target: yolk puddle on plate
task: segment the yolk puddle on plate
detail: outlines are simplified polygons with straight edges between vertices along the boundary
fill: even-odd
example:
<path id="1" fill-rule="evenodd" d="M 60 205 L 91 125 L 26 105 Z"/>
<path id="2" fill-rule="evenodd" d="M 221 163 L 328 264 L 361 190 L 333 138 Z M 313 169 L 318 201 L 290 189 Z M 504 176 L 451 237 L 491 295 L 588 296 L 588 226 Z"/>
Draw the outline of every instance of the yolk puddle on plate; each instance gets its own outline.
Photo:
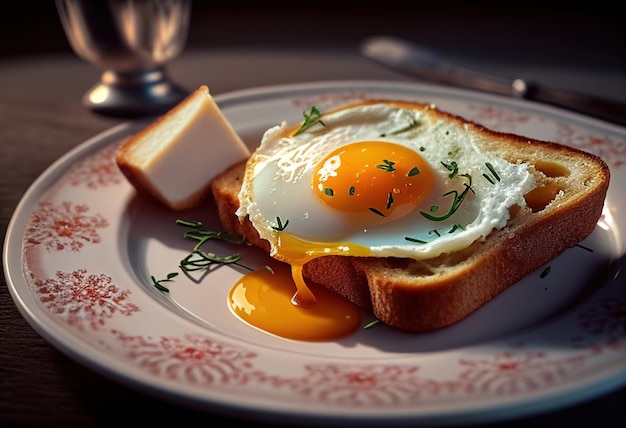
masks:
<path id="1" fill-rule="evenodd" d="M 269 333 L 285 338 L 306 341 L 327 341 L 339 339 L 348 336 L 357 330 L 361 322 L 361 313 L 358 307 L 341 296 L 322 287 L 308 286 L 316 299 L 314 305 L 296 305 L 291 301 L 296 287 L 289 265 L 279 265 L 272 270 L 260 269 L 245 275 L 230 290 L 228 301 L 231 311 L 247 323 Z"/>

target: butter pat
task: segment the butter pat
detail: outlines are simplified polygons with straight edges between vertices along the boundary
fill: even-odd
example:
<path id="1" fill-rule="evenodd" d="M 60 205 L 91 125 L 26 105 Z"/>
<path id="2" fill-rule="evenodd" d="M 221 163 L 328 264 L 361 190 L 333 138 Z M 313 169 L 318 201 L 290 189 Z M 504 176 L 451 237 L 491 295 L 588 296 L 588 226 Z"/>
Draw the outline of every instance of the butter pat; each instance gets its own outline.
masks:
<path id="1" fill-rule="evenodd" d="M 250 156 L 249 150 L 224 116 L 210 94 L 207 86 L 203 85 L 165 114 L 127 140 L 117 149 L 116 160 L 119 168 L 138 192 L 149 195 L 173 210 L 182 210 L 195 207 L 207 196 L 211 180 L 229 166 Z"/>

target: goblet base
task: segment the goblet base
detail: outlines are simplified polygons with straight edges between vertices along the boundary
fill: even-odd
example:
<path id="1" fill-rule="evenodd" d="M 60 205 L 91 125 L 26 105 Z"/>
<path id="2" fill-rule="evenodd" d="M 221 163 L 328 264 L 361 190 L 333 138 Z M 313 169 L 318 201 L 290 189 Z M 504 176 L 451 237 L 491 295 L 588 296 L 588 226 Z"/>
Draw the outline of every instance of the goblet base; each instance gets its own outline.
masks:
<path id="1" fill-rule="evenodd" d="M 190 93 L 172 81 L 167 75 L 163 67 L 157 67 L 146 70 L 127 72 L 108 70 L 103 72 L 100 82 L 88 91 L 83 98 L 83 104 L 93 112 L 112 117 L 137 118 L 161 115 L 169 110 L 185 98 Z"/>

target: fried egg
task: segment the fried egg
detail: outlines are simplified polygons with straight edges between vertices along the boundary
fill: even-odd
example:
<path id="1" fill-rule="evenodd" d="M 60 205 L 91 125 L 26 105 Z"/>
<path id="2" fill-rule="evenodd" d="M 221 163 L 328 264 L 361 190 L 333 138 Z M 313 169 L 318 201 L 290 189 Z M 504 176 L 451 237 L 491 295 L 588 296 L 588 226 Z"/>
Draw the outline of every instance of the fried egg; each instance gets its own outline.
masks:
<path id="1" fill-rule="evenodd" d="M 271 256 L 290 265 L 295 288 L 291 303 L 303 307 L 315 305 L 316 298 L 302 278 L 302 266 L 313 258 L 327 255 L 426 258 L 461 250 L 488 236 L 491 231 L 504 227 L 510 216 L 509 209 L 515 205 L 526 206 L 524 195 L 535 186 L 527 165 L 512 163 L 484 150 L 471 134 L 462 132 L 462 124 L 428 116 L 426 111 L 401 102 L 363 102 L 324 113 L 313 107 L 304 113 L 305 121 L 295 126 L 282 123 L 266 131 L 259 146 L 249 159 L 239 197 L 240 206 L 236 214 L 242 219 L 248 218 L 262 237 L 271 244 Z"/>

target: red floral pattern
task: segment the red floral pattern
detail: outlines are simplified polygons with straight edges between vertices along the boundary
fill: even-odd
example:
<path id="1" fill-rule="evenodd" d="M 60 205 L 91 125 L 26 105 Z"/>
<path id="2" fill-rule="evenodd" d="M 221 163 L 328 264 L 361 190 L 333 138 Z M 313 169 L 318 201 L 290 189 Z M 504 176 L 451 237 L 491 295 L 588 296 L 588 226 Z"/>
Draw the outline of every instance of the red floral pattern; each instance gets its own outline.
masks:
<path id="1" fill-rule="evenodd" d="M 460 364 L 469 368 L 460 375 L 457 387 L 469 394 L 480 393 L 508 395 L 514 395 L 540 389 L 555 383 L 561 378 L 566 376 L 584 364 L 585 357 L 581 355 L 563 359 L 553 359 L 544 352 L 524 353 L 505 352 L 499 355 L 478 359 L 461 359 Z"/>
<path id="2" fill-rule="evenodd" d="M 110 145 L 105 148 L 94 155 L 86 157 L 75 165 L 68 174 L 68 181 L 71 186 L 84 186 L 90 189 L 96 189 L 104 186 L 120 184 L 123 180 L 123 176 L 115 161 L 115 153 L 117 149 L 118 145 Z"/>
<path id="3" fill-rule="evenodd" d="M 43 305 L 49 310 L 73 326 L 82 330 L 86 328 L 97 330 L 103 327 L 108 319 L 116 314 L 129 315 L 140 309 L 128 299 L 130 292 L 126 290 L 120 290 L 112 281 L 110 277 L 103 274 L 89 276 L 83 268 L 73 272 L 57 272 L 55 278 L 41 279 L 35 280 L 34 286 Z"/>
<path id="4" fill-rule="evenodd" d="M 109 222 L 100 215 L 87 215 L 89 207 L 82 204 L 75 204 L 71 202 L 63 202 L 58 205 L 45 201 L 40 203 L 38 209 L 31 214 L 30 222 L 25 231 L 24 242 L 26 247 L 40 245 L 49 251 L 61 251 L 65 250 L 78 251 L 87 243 L 96 244 L 100 242 L 101 238 L 96 229 L 107 227 Z"/>
<path id="5" fill-rule="evenodd" d="M 155 375 L 194 384 L 242 384 L 247 382 L 252 368 L 251 359 L 257 357 L 255 353 L 223 344 L 202 336 L 195 336 L 189 335 L 182 338 L 170 337 L 163 337 L 155 339 L 150 337 L 130 336 L 118 331 L 113 332 L 124 345 L 132 351 L 127 355 L 142 368 Z"/>
<path id="6" fill-rule="evenodd" d="M 291 390 L 300 396 L 309 398 L 335 406 L 354 406 L 359 407 L 368 406 L 395 406 L 410 403 L 414 403 L 421 398 L 443 394 L 450 389 L 450 383 L 430 380 L 419 375 L 419 367 L 412 365 L 407 366 L 386 364 L 349 365 L 338 364 L 336 365 L 319 365 L 306 367 L 306 375 L 296 380 L 291 380 L 288 384 Z"/>
<path id="7" fill-rule="evenodd" d="M 155 376 L 196 384 L 264 385 L 287 390 L 299 396 L 334 406 L 375 407 L 401 406 L 415 404 L 424 399 L 446 395 L 462 395 L 511 396 L 524 394 L 558 384 L 560 380 L 585 367 L 588 357 L 599 352 L 614 352 L 624 348 L 616 334 L 626 338 L 624 327 L 624 299 L 611 297 L 602 300 L 593 307 L 580 315 L 583 326 L 595 336 L 608 336 L 613 338 L 605 344 L 600 337 L 587 342 L 578 352 L 563 357 L 543 351 L 527 351 L 521 348 L 516 351 L 506 351 L 476 358 L 461 358 L 458 362 L 459 372 L 450 379 L 432 379 L 416 365 L 382 364 L 333 364 L 305 365 L 302 376 L 287 376 L 272 374 L 255 367 L 256 354 L 200 336 L 148 338 L 141 336 L 130 336 L 114 332 L 125 347 L 130 350 L 126 356 Z"/>
<path id="8" fill-rule="evenodd" d="M 287 390 L 299 396 L 334 406 L 375 407 L 403 406 L 417 403 L 421 400 L 444 395 L 462 395 L 514 396 L 542 389 L 555 384 L 575 371 L 584 367 L 588 354 L 581 353 L 573 356 L 555 357 L 545 352 L 509 351 L 477 358 L 463 358 L 457 361 L 461 370 L 454 379 L 445 380 L 431 378 L 416 365 L 380 364 L 344 364 L 306 365 L 304 374 L 298 378 L 271 374 L 255 368 L 254 362 L 257 357 L 255 353 L 223 344 L 202 336 L 166 337 L 155 339 L 114 332 L 129 351 L 127 356 L 144 369 L 157 376 L 189 383 L 210 385 L 223 384 L 250 386 L 256 384 Z"/>

